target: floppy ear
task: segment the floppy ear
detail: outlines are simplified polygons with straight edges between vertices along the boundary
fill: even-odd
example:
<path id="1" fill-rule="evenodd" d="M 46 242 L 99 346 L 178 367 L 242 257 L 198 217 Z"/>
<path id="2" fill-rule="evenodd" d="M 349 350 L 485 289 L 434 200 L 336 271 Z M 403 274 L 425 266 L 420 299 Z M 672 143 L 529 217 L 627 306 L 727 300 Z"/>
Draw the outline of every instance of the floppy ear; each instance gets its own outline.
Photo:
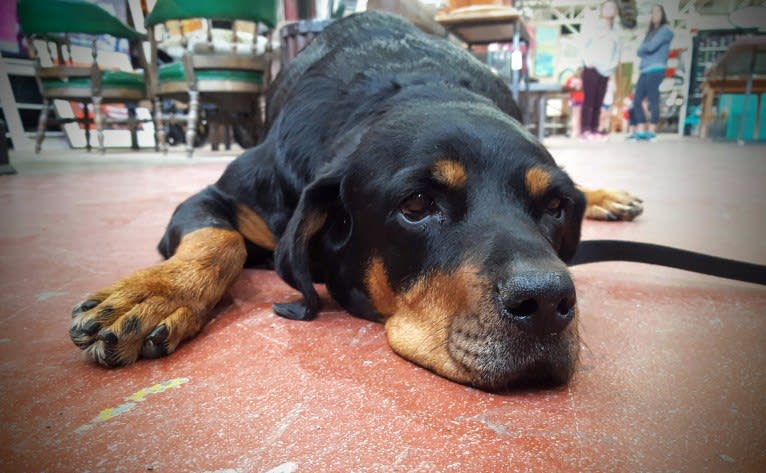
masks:
<path id="1" fill-rule="evenodd" d="M 322 269 L 315 266 L 326 263 L 324 252 L 339 249 L 348 238 L 350 230 L 349 217 L 341 202 L 340 191 L 342 172 L 332 171 L 321 176 L 305 188 L 275 252 L 275 265 L 277 273 L 290 285 L 301 292 L 304 298 L 303 302 L 274 304 L 273 309 L 278 315 L 295 320 L 312 320 L 320 310 L 320 300 L 313 286 L 314 279 L 321 279 Z"/>
<path id="2" fill-rule="evenodd" d="M 563 234 L 561 240 L 561 245 L 557 255 L 565 262 L 568 262 L 574 255 L 580 240 L 581 226 L 583 219 L 586 206 L 586 199 L 584 194 L 577 188 L 568 212 Z"/>

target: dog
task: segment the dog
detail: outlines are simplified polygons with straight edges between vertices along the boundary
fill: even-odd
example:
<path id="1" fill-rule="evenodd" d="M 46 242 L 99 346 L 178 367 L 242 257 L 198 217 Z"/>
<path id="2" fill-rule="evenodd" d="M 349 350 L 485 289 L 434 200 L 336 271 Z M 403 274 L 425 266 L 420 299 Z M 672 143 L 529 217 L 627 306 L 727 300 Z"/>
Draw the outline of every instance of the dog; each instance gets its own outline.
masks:
<path id="1" fill-rule="evenodd" d="M 324 282 L 331 297 L 353 316 L 383 323 L 388 342 L 397 354 L 450 380 L 488 390 L 501 390 L 528 383 L 563 384 L 573 376 L 579 353 L 576 292 L 565 263 L 576 252 L 583 216 L 605 220 L 631 220 L 642 212 L 642 201 L 624 192 L 580 189 L 556 164 L 550 154 L 521 124 L 520 112 L 504 82 L 470 54 L 442 39 L 428 36 L 403 19 L 387 13 L 368 12 L 348 16 L 329 25 L 305 50 L 286 66 L 271 85 L 266 113 L 268 132 L 261 143 L 234 159 L 217 182 L 178 205 L 158 246 L 165 261 L 128 276 L 91 295 L 74 308 L 70 336 L 76 346 L 101 365 L 112 367 L 167 355 L 202 329 L 211 311 L 246 266 L 270 266 L 304 297 L 301 301 L 274 304 L 274 312 L 291 320 L 312 320 L 320 310 L 320 300 L 312 284 Z"/>

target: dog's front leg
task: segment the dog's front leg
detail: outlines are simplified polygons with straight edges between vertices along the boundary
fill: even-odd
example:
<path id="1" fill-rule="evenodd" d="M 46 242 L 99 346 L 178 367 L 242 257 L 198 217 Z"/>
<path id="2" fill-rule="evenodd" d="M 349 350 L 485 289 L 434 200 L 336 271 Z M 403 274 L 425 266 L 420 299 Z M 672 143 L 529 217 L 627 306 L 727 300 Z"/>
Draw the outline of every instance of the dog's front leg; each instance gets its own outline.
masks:
<path id="1" fill-rule="evenodd" d="M 589 219 L 613 221 L 631 221 L 643 213 L 643 204 L 642 200 L 625 191 L 612 189 L 586 189 L 579 186 L 577 188 L 585 194 L 587 205 L 584 216 Z"/>
<path id="2" fill-rule="evenodd" d="M 74 308 L 70 336 L 74 343 L 92 359 L 105 366 L 118 366 L 132 363 L 140 356 L 152 358 L 166 355 L 174 351 L 180 342 L 197 334 L 207 320 L 207 314 L 241 273 L 247 254 L 243 235 L 227 223 L 224 217 L 213 214 L 215 206 L 210 204 L 210 191 L 206 190 L 179 206 L 160 248 L 169 258 L 160 264 L 138 271 L 91 295 Z"/>

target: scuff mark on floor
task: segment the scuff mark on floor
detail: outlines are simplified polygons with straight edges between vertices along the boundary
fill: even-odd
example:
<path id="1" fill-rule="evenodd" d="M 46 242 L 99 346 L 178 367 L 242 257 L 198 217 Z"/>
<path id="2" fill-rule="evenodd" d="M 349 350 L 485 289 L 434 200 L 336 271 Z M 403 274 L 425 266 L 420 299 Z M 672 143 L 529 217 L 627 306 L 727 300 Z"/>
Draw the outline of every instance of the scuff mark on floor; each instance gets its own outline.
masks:
<path id="1" fill-rule="evenodd" d="M 287 462 L 280 465 L 267 471 L 266 473 L 294 473 L 298 467 L 296 463 L 291 462 Z"/>
<path id="2" fill-rule="evenodd" d="M 49 291 L 45 292 L 41 292 L 36 295 L 36 299 L 38 302 L 47 300 L 53 298 L 67 295 L 70 293 L 63 291 Z"/>
<path id="3" fill-rule="evenodd" d="M 191 380 L 188 378 L 175 378 L 170 380 L 164 381 L 138 391 L 125 398 L 126 402 L 114 407 L 104 409 L 88 423 L 80 426 L 74 431 L 77 433 L 82 433 L 93 429 L 96 425 L 100 424 L 131 410 L 136 407 L 138 402 L 142 402 L 146 399 L 148 395 L 162 393 L 172 388 L 176 389 Z"/>

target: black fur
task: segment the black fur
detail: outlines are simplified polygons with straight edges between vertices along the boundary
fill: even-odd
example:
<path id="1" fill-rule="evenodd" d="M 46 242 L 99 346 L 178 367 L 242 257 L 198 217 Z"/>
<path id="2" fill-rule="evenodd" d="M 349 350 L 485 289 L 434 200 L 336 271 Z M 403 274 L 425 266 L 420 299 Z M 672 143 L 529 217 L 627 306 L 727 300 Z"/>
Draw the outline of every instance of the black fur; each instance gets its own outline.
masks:
<path id="1" fill-rule="evenodd" d="M 282 71 L 270 88 L 267 115 L 268 132 L 262 143 L 233 160 L 219 180 L 178 207 L 158 248 L 166 258 L 172 255 L 183 234 L 207 226 L 237 229 L 235 203 L 245 204 L 264 219 L 279 242 L 274 255 L 249 243 L 250 264 L 269 264 L 272 256 L 279 275 L 304 294 L 305 303 L 276 305 L 275 311 L 290 318 L 310 319 L 319 311 L 319 301 L 311 282 L 325 282 L 331 295 L 352 314 L 373 320 L 379 319 L 364 287 L 364 270 L 371 257 L 382 257 L 395 290 L 405 288 L 418 275 L 434 268 L 454 269 L 467 255 L 482 263 L 485 275 L 502 278 L 514 261 L 532 261 L 553 266 L 572 256 L 579 238 L 584 199 L 567 175 L 558 169 L 550 155 L 520 124 L 520 113 L 505 83 L 468 53 L 438 38 L 427 36 L 402 19 L 384 13 L 364 13 L 334 22 Z M 411 224 L 397 210 L 405 198 L 422 191 L 438 202 L 440 218 Z M 466 189 L 452 189 L 432 181 L 428 171 L 435 160 L 446 158 L 463 163 L 468 171 Z M 533 199 L 525 190 L 524 175 L 532 165 L 548 169 L 553 179 L 546 194 Z M 302 238 L 308 215 L 327 216 L 321 230 L 307 239 Z M 547 201 L 555 197 L 564 202 L 562 216 L 550 216 L 545 210 Z"/>

